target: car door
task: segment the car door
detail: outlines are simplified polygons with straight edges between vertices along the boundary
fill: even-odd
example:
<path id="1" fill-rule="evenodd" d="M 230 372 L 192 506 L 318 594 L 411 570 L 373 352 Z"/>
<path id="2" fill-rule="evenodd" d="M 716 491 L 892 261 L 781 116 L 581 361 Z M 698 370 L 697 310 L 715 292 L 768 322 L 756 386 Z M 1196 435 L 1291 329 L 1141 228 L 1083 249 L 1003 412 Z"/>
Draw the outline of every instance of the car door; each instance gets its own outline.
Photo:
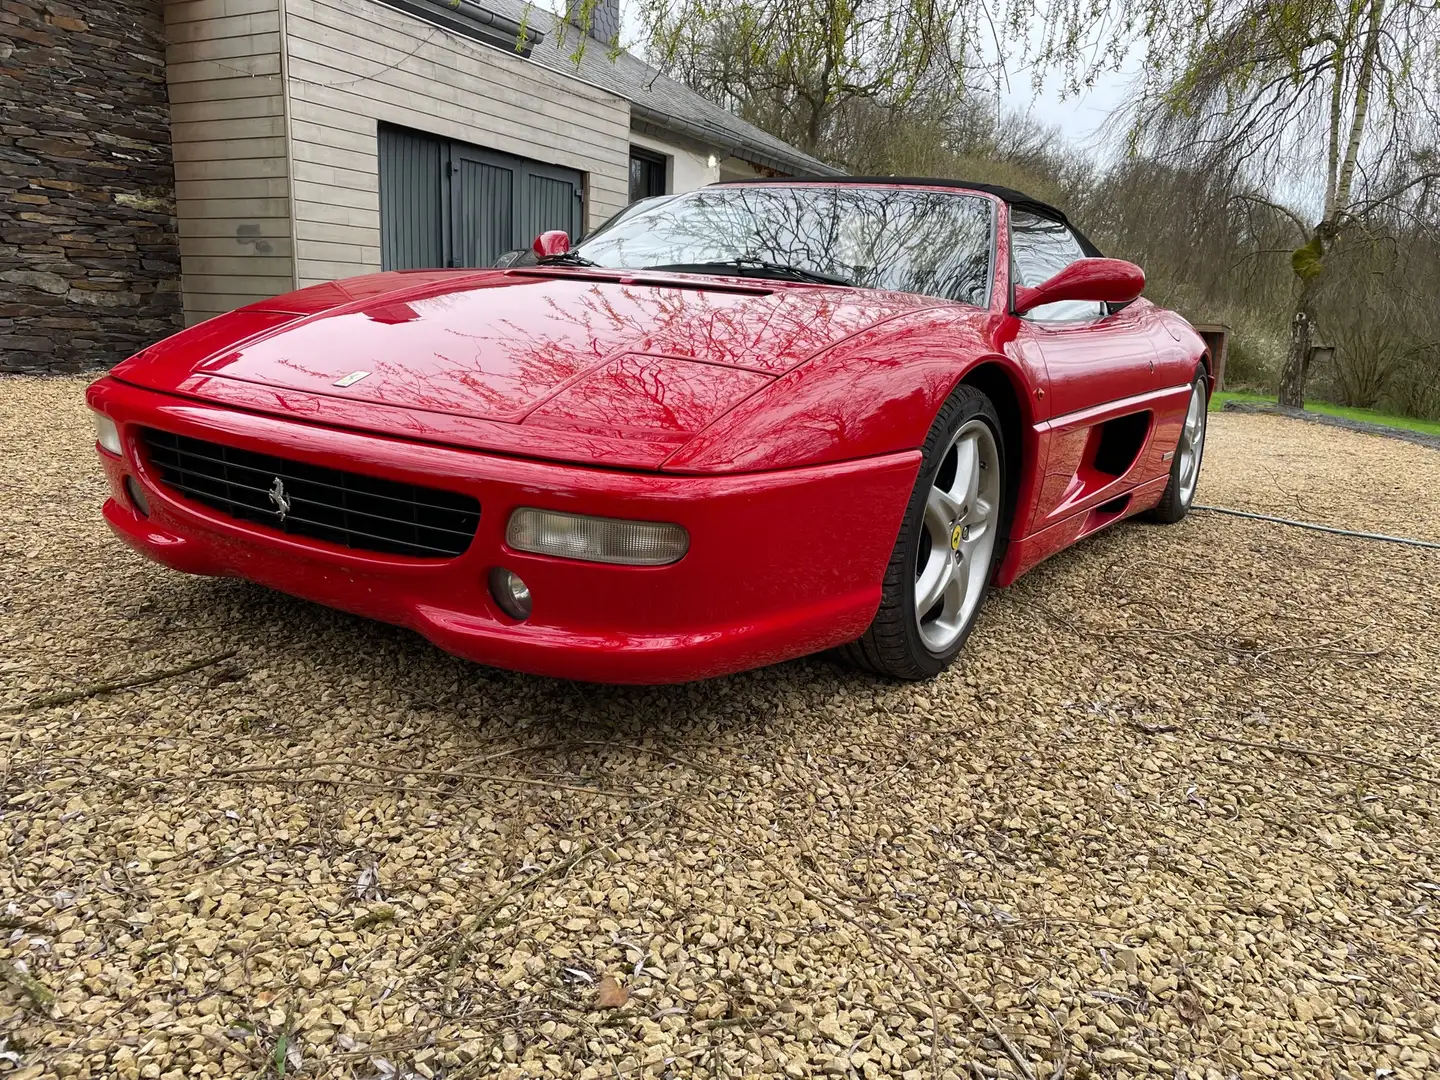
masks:
<path id="1" fill-rule="evenodd" d="M 1154 336 L 1157 328 L 1153 307 L 1143 300 L 1113 309 L 1100 302 L 1065 301 L 1034 308 L 1023 317 L 1021 333 L 1039 349 L 1048 377 L 1047 465 L 1032 526 L 1038 529 L 1109 499 L 1149 477 L 1152 455 L 1143 454 L 1155 421 L 1143 397 L 1158 388 Z M 1023 208 L 1012 208 L 1009 216 L 1012 287 L 1036 286 L 1087 253 L 1075 233 L 1061 221 Z"/>

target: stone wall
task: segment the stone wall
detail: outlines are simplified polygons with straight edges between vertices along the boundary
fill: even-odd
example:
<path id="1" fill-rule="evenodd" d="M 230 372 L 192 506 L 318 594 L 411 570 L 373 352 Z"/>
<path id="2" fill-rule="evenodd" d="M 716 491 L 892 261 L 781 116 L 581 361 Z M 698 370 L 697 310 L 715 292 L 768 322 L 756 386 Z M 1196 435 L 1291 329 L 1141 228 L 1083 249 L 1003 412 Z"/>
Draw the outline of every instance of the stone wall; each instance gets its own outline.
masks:
<path id="1" fill-rule="evenodd" d="M 181 327 L 178 251 L 165 68 L 164 0 L 123 0 L 79 9 L 46 0 L 0 0 L 0 371 L 61 372 L 108 366 Z"/>

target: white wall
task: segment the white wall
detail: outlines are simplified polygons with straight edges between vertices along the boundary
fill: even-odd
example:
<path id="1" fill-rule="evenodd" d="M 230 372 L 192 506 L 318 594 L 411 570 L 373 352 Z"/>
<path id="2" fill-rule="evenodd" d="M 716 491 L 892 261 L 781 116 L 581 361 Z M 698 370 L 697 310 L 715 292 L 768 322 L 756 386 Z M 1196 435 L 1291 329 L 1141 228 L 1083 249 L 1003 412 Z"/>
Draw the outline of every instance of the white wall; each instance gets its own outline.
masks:
<path id="1" fill-rule="evenodd" d="M 633 131 L 628 138 L 631 144 L 666 156 L 669 160 L 667 172 L 667 194 L 679 193 L 705 186 L 720 179 L 719 157 L 712 151 L 699 151 Z"/>
<path id="2" fill-rule="evenodd" d="M 371 0 L 280 0 L 285 10 L 285 40 L 293 164 L 297 271 L 300 286 L 381 269 L 377 124 L 384 122 L 579 171 L 586 175 L 586 215 L 589 228 L 604 221 L 628 202 L 629 104 L 623 98 L 543 68 L 519 56 L 469 40 Z"/>
<path id="3" fill-rule="evenodd" d="M 728 157 L 720 162 L 718 171 L 721 179 L 728 181 L 761 178 L 766 175 L 762 170 L 750 163 L 734 157 Z"/>

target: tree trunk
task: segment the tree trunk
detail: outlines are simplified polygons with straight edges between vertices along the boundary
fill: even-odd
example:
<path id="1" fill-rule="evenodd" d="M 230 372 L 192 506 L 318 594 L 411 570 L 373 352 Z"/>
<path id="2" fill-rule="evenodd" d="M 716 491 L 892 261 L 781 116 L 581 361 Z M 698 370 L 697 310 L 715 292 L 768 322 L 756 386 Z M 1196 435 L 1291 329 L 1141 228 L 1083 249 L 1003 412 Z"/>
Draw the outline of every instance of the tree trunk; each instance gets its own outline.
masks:
<path id="1" fill-rule="evenodd" d="M 1313 305 L 1314 289 L 1314 278 L 1303 279 L 1300 294 L 1297 300 L 1291 323 L 1291 340 L 1285 364 L 1281 374 L 1278 398 L 1280 405 L 1298 409 L 1304 407 L 1306 382 L 1314 321 Z"/>

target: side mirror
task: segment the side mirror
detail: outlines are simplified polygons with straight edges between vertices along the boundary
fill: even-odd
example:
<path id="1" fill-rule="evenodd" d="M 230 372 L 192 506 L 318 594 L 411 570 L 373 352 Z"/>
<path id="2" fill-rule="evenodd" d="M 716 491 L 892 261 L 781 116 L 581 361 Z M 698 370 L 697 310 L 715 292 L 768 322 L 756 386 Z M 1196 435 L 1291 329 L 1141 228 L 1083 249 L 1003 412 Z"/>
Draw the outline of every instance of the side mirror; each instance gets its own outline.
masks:
<path id="1" fill-rule="evenodd" d="M 541 233 L 534 241 L 532 247 L 535 254 L 538 258 L 553 257 L 566 254 L 570 249 L 569 235 L 563 230 L 552 230 Z"/>
<path id="2" fill-rule="evenodd" d="M 1042 305 L 1063 301 L 1085 301 L 1124 304 L 1136 299 L 1142 292 L 1145 281 L 1144 271 L 1138 266 L 1125 260 L 1109 258 L 1082 258 L 1070 264 L 1037 287 L 1016 286 L 1014 296 L 1014 313 L 1021 316 Z"/>

